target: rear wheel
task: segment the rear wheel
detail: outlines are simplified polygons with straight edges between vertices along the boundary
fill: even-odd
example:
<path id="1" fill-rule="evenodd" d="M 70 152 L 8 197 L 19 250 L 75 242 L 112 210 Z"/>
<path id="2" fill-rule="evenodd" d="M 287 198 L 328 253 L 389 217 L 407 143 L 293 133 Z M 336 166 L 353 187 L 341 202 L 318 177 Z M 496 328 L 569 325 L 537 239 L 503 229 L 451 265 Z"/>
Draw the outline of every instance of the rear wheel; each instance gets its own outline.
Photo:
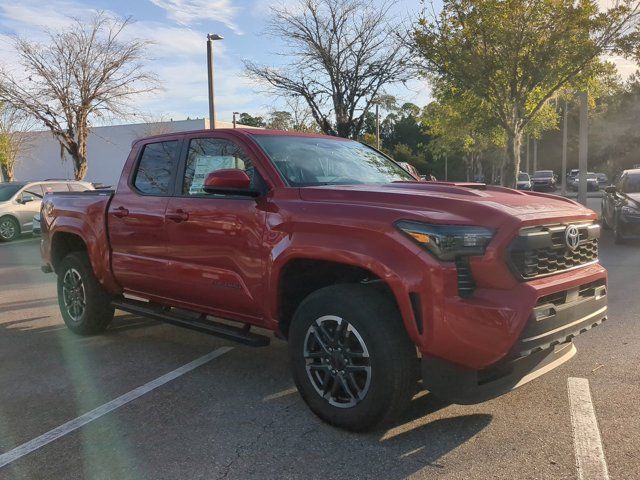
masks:
<path id="1" fill-rule="evenodd" d="M 312 294 L 304 300 L 296 311 L 290 330 L 290 354 L 294 380 L 302 397 L 313 412 L 323 420 L 338 427 L 356 431 L 368 429 L 391 420 L 403 411 L 415 392 L 418 374 L 415 348 L 407 336 L 395 303 L 386 295 L 368 286 L 356 284 L 329 286 Z"/>
<path id="2" fill-rule="evenodd" d="M 102 287 L 95 276 L 86 252 L 74 252 L 67 255 L 59 265 L 57 282 L 59 307 L 65 323 L 70 330 L 81 335 L 91 335 L 103 332 L 107 327 L 113 318 L 115 309 L 111 304 L 112 298 Z"/>
<path id="3" fill-rule="evenodd" d="M 8 216 L 0 218 L 0 241 L 5 242 L 9 242 L 14 240 L 18 236 L 20 232 L 20 228 L 18 223 L 15 218 Z"/>

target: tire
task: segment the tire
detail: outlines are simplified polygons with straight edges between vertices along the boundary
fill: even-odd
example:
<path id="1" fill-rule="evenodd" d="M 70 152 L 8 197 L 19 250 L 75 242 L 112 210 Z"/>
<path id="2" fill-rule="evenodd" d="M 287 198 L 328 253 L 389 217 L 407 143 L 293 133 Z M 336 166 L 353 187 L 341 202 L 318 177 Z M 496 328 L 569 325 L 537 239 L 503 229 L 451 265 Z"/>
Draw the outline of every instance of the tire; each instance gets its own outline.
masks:
<path id="1" fill-rule="evenodd" d="M 113 318 L 115 309 L 111 304 L 112 298 L 102 287 L 95 276 L 87 252 L 72 252 L 62 260 L 57 270 L 58 275 L 57 279 L 58 301 L 60 309 L 64 322 L 71 331 L 80 335 L 93 335 L 103 332 L 107 327 Z"/>
<path id="2" fill-rule="evenodd" d="M 12 241 L 16 239 L 20 233 L 20 226 L 17 220 L 9 215 L 4 217 L 0 218 L 0 242 L 8 242 Z"/>
<path id="3" fill-rule="evenodd" d="M 404 411 L 416 391 L 419 374 L 415 347 L 407 336 L 401 317 L 395 304 L 387 295 L 369 286 L 358 284 L 343 284 L 323 288 L 308 296 L 300 305 L 295 313 L 289 332 L 290 359 L 294 381 L 303 399 L 315 414 L 329 424 L 352 431 L 363 431 L 391 421 Z M 338 328 L 344 328 L 342 336 L 338 334 Z M 326 348 L 322 348 L 319 339 L 323 341 Z M 351 395 L 347 394 L 346 386 L 350 389 Z"/>

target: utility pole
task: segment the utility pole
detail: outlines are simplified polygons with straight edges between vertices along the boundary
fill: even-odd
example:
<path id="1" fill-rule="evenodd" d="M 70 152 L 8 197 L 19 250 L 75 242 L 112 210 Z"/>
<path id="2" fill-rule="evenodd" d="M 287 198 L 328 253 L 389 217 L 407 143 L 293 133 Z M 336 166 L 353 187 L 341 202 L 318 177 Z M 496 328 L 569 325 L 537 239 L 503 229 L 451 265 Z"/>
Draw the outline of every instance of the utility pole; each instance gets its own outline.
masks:
<path id="1" fill-rule="evenodd" d="M 580 119 L 579 124 L 580 128 L 579 139 L 579 181 L 578 202 L 586 206 L 587 202 L 587 177 L 588 155 L 588 93 L 583 91 L 579 93 L 580 113 Z"/>
<path id="2" fill-rule="evenodd" d="M 534 138 L 534 143 L 533 162 L 533 172 L 535 173 L 537 170 L 538 169 L 537 164 L 537 157 L 538 145 L 537 140 L 538 139 Z"/>
<path id="3" fill-rule="evenodd" d="M 233 112 L 233 128 L 236 129 L 237 124 L 236 119 L 236 115 L 238 115 L 241 113 L 239 112 Z"/>
<path id="4" fill-rule="evenodd" d="M 213 42 L 217 40 L 221 40 L 224 38 L 217 34 L 207 34 L 207 55 L 208 77 L 208 86 L 209 108 L 209 129 L 215 129 L 216 124 L 214 90 L 214 72 L 213 49 Z"/>
<path id="5" fill-rule="evenodd" d="M 379 107 L 379 103 L 375 103 L 376 113 L 376 133 L 377 149 L 380 150 L 380 124 Z"/>
<path id="6" fill-rule="evenodd" d="M 565 196 L 567 192 L 566 178 L 567 164 L 567 150 L 568 134 L 567 130 L 568 124 L 568 102 L 566 99 L 564 103 L 563 126 L 563 133 L 562 156 L 562 168 L 561 172 L 562 184 L 561 194 Z"/>

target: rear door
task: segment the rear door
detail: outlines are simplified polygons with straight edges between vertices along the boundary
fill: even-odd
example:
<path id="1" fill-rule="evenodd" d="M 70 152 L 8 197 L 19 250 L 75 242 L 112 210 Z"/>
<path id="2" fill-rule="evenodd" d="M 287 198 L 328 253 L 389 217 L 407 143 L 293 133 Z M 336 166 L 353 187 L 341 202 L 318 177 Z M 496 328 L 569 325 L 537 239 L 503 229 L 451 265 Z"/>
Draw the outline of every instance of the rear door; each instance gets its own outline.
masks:
<path id="1" fill-rule="evenodd" d="M 165 297 L 169 291 L 166 283 L 167 267 L 167 233 L 165 227 L 165 213 L 168 201 L 173 192 L 182 139 L 176 138 L 145 144 L 139 152 L 134 166 L 128 178 L 122 180 L 109 206 L 107 218 L 110 243 L 112 250 L 112 270 L 117 280 L 126 291 L 151 296 Z"/>
<path id="2" fill-rule="evenodd" d="M 244 170 L 252 179 L 252 188 L 263 191 L 267 190 L 263 177 L 256 168 L 253 156 L 234 140 L 221 134 L 191 139 L 184 144 L 183 164 L 175 195 L 170 201 L 167 209 L 168 255 L 171 261 L 170 272 L 166 280 L 172 287 L 173 298 L 201 310 L 212 312 L 228 318 L 244 318 L 259 324 L 262 315 L 263 251 L 262 237 L 265 225 L 264 200 L 236 195 L 215 195 L 204 193 L 202 184 L 208 173 L 221 169 L 238 168 Z"/>

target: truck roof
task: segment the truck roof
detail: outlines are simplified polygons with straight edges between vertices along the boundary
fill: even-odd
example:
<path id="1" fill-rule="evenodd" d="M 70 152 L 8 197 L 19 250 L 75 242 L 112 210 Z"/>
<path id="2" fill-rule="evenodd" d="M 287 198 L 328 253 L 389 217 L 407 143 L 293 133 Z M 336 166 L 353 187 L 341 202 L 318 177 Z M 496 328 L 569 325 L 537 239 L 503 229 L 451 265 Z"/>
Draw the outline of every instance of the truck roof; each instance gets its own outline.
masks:
<path id="1" fill-rule="evenodd" d="M 339 140 L 348 141 L 352 139 L 337 137 L 322 134 L 305 132 L 293 131 L 288 131 L 264 129 L 232 128 L 221 128 L 212 130 L 208 129 L 175 132 L 156 135 L 140 138 L 135 141 L 134 144 L 142 141 L 146 141 L 150 139 L 160 139 L 168 137 L 183 136 L 198 134 L 204 134 L 213 132 L 234 134 L 242 136 L 267 136 L 271 135 L 304 137 L 315 138 L 329 138 Z"/>

